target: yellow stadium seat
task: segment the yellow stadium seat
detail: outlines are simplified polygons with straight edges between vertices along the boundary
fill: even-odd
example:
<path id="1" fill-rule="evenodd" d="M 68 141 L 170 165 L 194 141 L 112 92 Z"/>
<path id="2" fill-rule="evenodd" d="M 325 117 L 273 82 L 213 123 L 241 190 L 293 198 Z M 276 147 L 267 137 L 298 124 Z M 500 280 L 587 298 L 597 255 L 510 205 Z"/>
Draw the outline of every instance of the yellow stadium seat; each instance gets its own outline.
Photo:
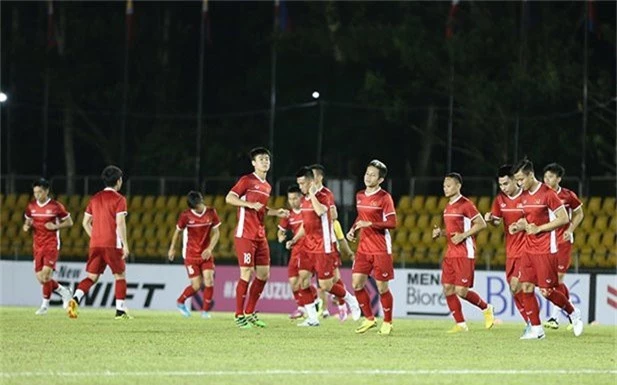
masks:
<path id="1" fill-rule="evenodd" d="M 574 235 L 574 247 L 578 247 L 577 248 L 583 247 L 586 243 L 587 237 L 587 233 L 580 231 L 576 231 Z"/>
<path id="2" fill-rule="evenodd" d="M 159 227 L 165 227 L 166 214 L 162 211 L 157 211 L 154 215 L 154 219 L 152 223 L 154 226 Z"/>
<path id="3" fill-rule="evenodd" d="M 601 241 L 601 245 L 609 249 L 614 249 L 615 247 L 615 238 L 616 236 L 614 232 L 610 231 L 604 231 L 602 234 Z"/>
<path id="4" fill-rule="evenodd" d="M 154 209 L 154 205 L 155 199 L 153 196 L 145 196 L 143 202 L 142 206 L 143 210 L 152 210 Z"/>
<path id="5" fill-rule="evenodd" d="M 411 229 L 416 227 L 417 217 L 417 215 L 415 214 L 406 214 L 403 221 L 403 227 L 407 229 Z"/>
<path id="6" fill-rule="evenodd" d="M 24 212 L 21 210 L 17 210 L 12 213 L 9 222 L 12 226 L 17 226 L 23 223 L 24 219 Z"/>
<path id="7" fill-rule="evenodd" d="M 64 194 L 61 194 L 55 197 L 56 202 L 57 201 L 64 205 L 66 209 L 67 208 L 68 210 L 68 196 Z"/>
<path id="8" fill-rule="evenodd" d="M 478 247 L 482 247 L 490 243 L 488 242 L 489 232 L 487 231 L 480 231 L 476 236 L 476 244 Z"/>
<path id="9" fill-rule="evenodd" d="M 617 210 L 616 204 L 615 197 L 605 197 L 603 201 L 601 212 L 605 215 L 611 215 L 613 216 L 617 214 L 616 210 Z"/>
<path id="10" fill-rule="evenodd" d="M 168 226 L 175 228 L 177 223 L 177 219 L 179 215 L 179 213 L 177 214 L 174 212 L 168 212 L 166 215 L 165 224 Z"/>
<path id="11" fill-rule="evenodd" d="M 430 230 L 423 230 L 422 233 L 420 243 L 424 245 L 430 246 L 433 242 L 432 233 L 432 229 L 428 229 Z"/>
<path id="12" fill-rule="evenodd" d="M 181 204 L 185 204 L 185 199 L 182 199 L 178 196 L 173 195 L 175 196 L 169 196 L 167 200 L 165 209 L 169 211 L 174 211 L 179 210 L 180 203 Z"/>
<path id="13" fill-rule="evenodd" d="M 214 199 L 213 203 L 213 207 L 214 207 L 218 210 L 222 211 L 225 210 L 226 203 L 225 202 L 225 196 L 221 195 L 217 195 Z"/>
<path id="14" fill-rule="evenodd" d="M 594 219 L 593 215 L 586 213 L 586 216 L 581 223 L 578 228 L 579 228 L 586 232 L 590 232 L 594 231 Z"/>
<path id="15" fill-rule="evenodd" d="M 408 234 L 408 243 L 412 245 L 419 245 L 421 240 L 421 232 L 416 230 L 414 231 L 410 231 Z"/>
<path id="16" fill-rule="evenodd" d="M 600 197 L 591 197 L 589 200 L 586 211 L 590 214 L 596 214 L 600 212 L 601 210 L 601 202 L 602 198 Z"/>
<path id="17" fill-rule="evenodd" d="M 25 208 L 29 202 L 32 198 L 30 194 L 20 194 L 18 198 L 17 199 L 16 206 L 21 209 L 21 208 Z"/>
<path id="18" fill-rule="evenodd" d="M 411 205 L 411 208 L 413 212 L 422 212 L 424 209 L 424 198 L 426 197 L 419 195 L 413 197 Z"/>
<path id="19" fill-rule="evenodd" d="M 394 236 L 394 244 L 398 246 L 401 246 L 407 243 L 408 237 L 408 232 L 404 229 L 398 229 L 400 230 L 396 230 L 396 232 Z"/>
<path id="20" fill-rule="evenodd" d="M 441 197 L 439 200 L 436 213 L 443 213 L 448 202 L 448 199 L 444 197 Z"/>
<path id="21" fill-rule="evenodd" d="M 489 243 L 495 247 L 503 246 L 504 242 L 505 244 L 505 239 L 502 231 L 498 231 L 497 229 L 491 229 L 489 238 Z"/>
<path id="22" fill-rule="evenodd" d="M 430 213 L 434 213 L 438 211 L 438 198 L 435 196 L 430 196 L 426 198 L 424 206 L 424 212 Z"/>
<path id="23" fill-rule="evenodd" d="M 16 204 L 17 198 L 18 197 L 14 194 L 8 194 L 5 199 L 4 205 L 5 205 L 10 208 L 14 208 Z"/>
<path id="24" fill-rule="evenodd" d="M 87 207 L 91 198 L 91 196 L 89 195 L 84 195 L 82 196 L 81 197 L 80 208 L 81 210 L 85 210 Z"/>
<path id="25" fill-rule="evenodd" d="M 277 196 L 274 203 L 274 207 L 272 208 L 286 208 L 287 206 L 287 197 L 285 196 Z"/>
<path id="26" fill-rule="evenodd" d="M 491 198 L 487 196 L 483 196 L 479 198 L 479 199 L 477 207 L 480 212 L 484 215 L 484 213 L 489 212 L 491 208 Z"/>
<path id="27" fill-rule="evenodd" d="M 78 210 L 82 208 L 81 205 L 81 196 L 79 195 L 71 195 L 66 203 L 71 210 Z"/>
<path id="28" fill-rule="evenodd" d="M 476 206 L 477 209 L 478 203 L 478 199 L 480 199 L 476 196 L 470 196 L 466 197 Z"/>
<path id="29" fill-rule="evenodd" d="M 154 203 L 154 207 L 157 211 L 161 211 L 165 209 L 166 208 L 167 198 L 168 197 L 163 196 L 157 196 Z"/>
<path id="30" fill-rule="evenodd" d="M 597 231 L 603 231 L 608 230 L 608 222 L 609 218 L 607 216 L 604 215 L 596 217 L 593 228 Z"/>
<path id="31" fill-rule="evenodd" d="M 591 233 L 590 233 L 587 240 L 587 246 L 593 248 L 595 248 L 599 246 L 600 244 L 600 239 L 601 233 L 595 232 Z"/>
<path id="32" fill-rule="evenodd" d="M 206 206 L 210 207 L 214 207 L 214 196 L 210 195 L 205 195 L 204 197 L 204 201 L 206 205 Z"/>
<path id="33" fill-rule="evenodd" d="M 430 219 L 429 224 L 429 225 L 432 230 L 435 226 L 439 227 L 443 225 L 443 215 L 441 214 L 433 214 Z"/>
<path id="34" fill-rule="evenodd" d="M 610 223 L 609 227 L 611 231 L 616 232 L 617 232 L 617 215 L 613 215 L 610 220 Z"/>
<path id="35" fill-rule="evenodd" d="M 131 212 L 140 212 L 142 211 L 143 201 L 144 197 L 140 195 L 135 195 L 130 198 L 130 200 L 128 204 L 128 211 Z"/>
<path id="36" fill-rule="evenodd" d="M 416 226 L 417 227 L 421 229 L 425 229 L 430 227 L 430 218 L 428 214 L 423 214 L 419 216 L 417 221 Z"/>
<path id="37" fill-rule="evenodd" d="M 397 211 L 399 211 L 402 213 L 406 213 L 411 211 L 412 201 L 410 196 L 404 195 L 399 199 L 399 201 L 397 207 Z"/>
<path id="38" fill-rule="evenodd" d="M 170 235 L 172 230 L 168 229 L 164 227 L 159 227 L 156 232 L 156 238 L 159 242 L 164 244 L 170 242 L 171 240 L 171 235 Z"/>
<path id="39" fill-rule="evenodd" d="M 131 227 L 137 225 L 141 223 L 141 214 L 137 213 L 131 213 L 127 215 L 128 220 L 127 221 L 128 226 Z"/>

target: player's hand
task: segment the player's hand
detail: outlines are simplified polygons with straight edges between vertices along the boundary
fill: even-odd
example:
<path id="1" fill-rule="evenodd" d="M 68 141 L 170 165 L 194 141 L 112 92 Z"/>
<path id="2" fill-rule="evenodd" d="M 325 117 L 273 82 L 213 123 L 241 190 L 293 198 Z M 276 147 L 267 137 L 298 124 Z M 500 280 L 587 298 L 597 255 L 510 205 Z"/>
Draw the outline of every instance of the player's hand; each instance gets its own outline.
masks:
<path id="1" fill-rule="evenodd" d="M 512 235 L 518 233 L 520 230 L 517 224 L 518 223 L 512 223 L 508 228 L 509 233 Z"/>
<path id="2" fill-rule="evenodd" d="M 357 221 L 353 227 L 354 227 L 354 230 L 358 230 L 363 228 L 367 228 L 371 226 L 372 224 L 372 222 L 368 221 L 364 221 L 360 220 L 362 221 Z"/>
<path id="3" fill-rule="evenodd" d="M 316 194 L 317 190 L 317 188 L 314 183 L 315 182 L 311 182 L 311 184 L 309 188 L 309 193 L 311 196 Z"/>
<path id="4" fill-rule="evenodd" d="M 169 261 L 173 261 L 175 258 L 175 252 L 174 248 L 170 248 L 168 252 L 168 259 Z"/>
<path id="5" fill-rule="evenodd" d="M 122 255 L 122 259 L 125 260 L 126 260 L 130 253 L 129 249 L 127 245 L 124 245 L 123 248 Z"/>
<path id="6" fill-rule="evenodd" d="M 291 247 L 292 249 L 294 243 L 292 242 L 294 241 L 290 240 L 285 243 L 285 247 L 287 250 L 291 250 Z"/>
<path id="7" fill-rule="evenodd" d="M 351 230 L 350 229 L 346 235 L 346 239 L 350 242 L 351 242 L 355 243 L 357 239 L 355 235 L 355 231 L 353 227 Z"/>
<path id="8" fill-rule="evenodd" d="M 463 242 L 467 237 L 462 233 L 454 232 L 455 233 L 451 233 L 451 241 L 456 245 L 457 245 Z"/>
<path id="9" fill-rule="evenodd" d="M 536 225 L 532 223 L 529 224 L 528 223 L 525 229 L 528 235 L 529 234 L 534 235 L 539 233 L 540 231 L 539 227 Z"/>
<path id="10" fill-rule="evenodd" d="M 519 230 L 525 229 L 528 224 L 527 220 L 524 218 L 520 218 L 516 223 L 518 227 Z"/>
<path id="11" fill-rule="evenodd" d="M 247 206 L 247 207 L 256 211 L 262 210 L 260 209 L 264 207 L 264 206 L 262 203 L 258 202 L 249 202 Z"/>
<path id="12" fill-rule="evenodd" d="M 58 225 L 57 225 L 52 222 L 46 222 L 45 224 L 45 228 L 48 230 L 56 230 L 58 229 Z"/>
<path id="13" fill-rule="evenodd" d="M 495 219 L 494 218 L 491 212 L 486 212 L 484 216 L 484 220 L 487 222 L 491 222 Z"/>
<path id="14" fill-rule="evenodd" d="M 212 251 L 208 249 L 206 249 L 202 252 L 201 256 L 203 260 L 208 260 L 212 258 Z"/>
<path id="15" fill-rule="evenodd" d="M 279 243 L 283 243 L 285 241 L 286 237 L 285 233 L 278 233 L 277 235 L 278 241 Z"/>
<path id="16" fill-rule="evenodd" d="M 568 242 L 572 242 L 573 236 L 573 232 L 568 230 L 564 232 L 564 240 Z"/>
<path id="17" fill-rule="evenodd" d="M 281 208 L 276 211 L 276 216 L 280 218 L 288 218 L 290 215 L 290 211 L 286 209 L 282 208 Z"/>
<path id="18" fill-rule="evenodd" d="M 442 232 L 441 228 L 437 227 L 437 225 L 434 225 L 434 227 L 432 231 L 432 238 L 435 239 L 439 238 L 442 234 Z"/>

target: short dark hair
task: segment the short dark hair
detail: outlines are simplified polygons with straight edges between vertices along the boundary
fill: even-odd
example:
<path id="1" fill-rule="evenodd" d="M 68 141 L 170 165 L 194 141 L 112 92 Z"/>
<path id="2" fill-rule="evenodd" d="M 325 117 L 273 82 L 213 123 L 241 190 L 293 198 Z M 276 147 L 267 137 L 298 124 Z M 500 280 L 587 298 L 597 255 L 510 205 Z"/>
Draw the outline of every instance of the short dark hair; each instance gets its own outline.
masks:
<path id="1" fill-rule="evenodd" d="M 497 176 L 499 178 L 505 177 L 507 176 L 511 178 L 513 177 L 512 167 L 514 167 L 510 164 L 504 164 L 499 168 Z"/>
<path id="2" fill-rule="evenodd" d="M 565 175 L 565 168 L 557 163 L 553 162 L 544 167 L 543 174 L 549 171 L 561 178 Z"/>
<path id="3" fill-rule="evenodd" d="M 201 193 L 197 191 L 190 191 L 187 195 L 187 202 L 188 206 L 192 209 L 195 209 L 199 204 L 203 203 L 203 197 Z"/>
<path id="4" fill-rule="evenodd" d="M 521 171 L 525 174 L 534 173 L 534 169 L 533 162 L 526 157 L 525 157 L 517 163 L 512 169 L 512 173 L 513 175 L 520 171 Z"/>
<path id="5" fill-rule="evenodd" d="M 319 164 L 314 164 L 309 166 L 309 167 L 312 171 L 316 171 L 323 177 L 325 177 L 325 168 L 323 165 Z"/>
<path id="6" fill-rule="evenodd" d="M 257 147 L 250 150 L 249 155 L 251 160 L 255 160 L 256 157 L 263 154 L 268 155 L 272 160 L 272 156 L 270 152 L 267 148 L 263 147 Z"/>
<path id="7" fill-rule="evenodd" d="M 302 193 L 298 185 L 296 184 L 292 184 L 292 185 L 288 187 L 287 191 L 288 195 L 290 193 L 297 193 L 301 195 L 302 195 Z"/>
<path id="8" fill-rule="evenodd" d="M 378 169 L 380 178 L 385 178 L 387 174 L 387 166 L 382 162 L 376 159 L 372 159 L 367 166 L 368 167 L 370 166 Z"/>
<path id="9" fill-rule="evenodd" d="M 312 170 L 308 167 L 302 167 L 301 169 L 297 171 L 296 176 L 297 178 L 304 177 L 308 179 L 313 180 L 314 179 L 314 175 Z"/>
<path id="10" fill-rule="evenodd" d="M 39 178 L 32 183 L 32 188 L 37 187 L 39 187 L 45 190 L 49 190 L 50 188 L 50 184 L 48 180 L 44 178 Z"/>
<path id="11" fill-rule="evenodd" d="M 463 183 L 463 179 L 461 174 L 456 172 L 452 172 L 447 174 L 446 174 L 445 178 L 448 178 L 455 179 L 458 183 L 462 185 Z"/>
<path id="12" fill-rule="evenodd" d="M 118 167 L 113 165 L 109 165 L 102 170 L 101 177 L 106 187 L 111 187 L 115 186 L 118 180 L 123 177 L 123 171 Z"/>

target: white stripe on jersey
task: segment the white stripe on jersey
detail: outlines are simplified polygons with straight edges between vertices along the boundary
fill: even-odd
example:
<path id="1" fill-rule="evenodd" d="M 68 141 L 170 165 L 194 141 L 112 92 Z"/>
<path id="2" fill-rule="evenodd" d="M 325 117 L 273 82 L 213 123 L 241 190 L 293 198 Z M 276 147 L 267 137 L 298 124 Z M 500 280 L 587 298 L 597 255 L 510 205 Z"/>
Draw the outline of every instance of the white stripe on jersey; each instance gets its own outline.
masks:
<path id="1" fill-rule="evenodd" d="M 321 223 L 322 227 L 322 232 L 324 244 L 324 249 L 325 253 L 329 253 L 333 252 L 332 247 L 332 233 L 329 226 L 329 219 L 327 213 L 325 214 L 320 216 Z"/>
<path id="2" fill-rule="evenodd" d="M 556 232 L 557 231 L 553 230 L 550 233 L 550 253 L 553 254 L 557 253 L 557 247 Z M 551 222 L 556 219 L 556 215 L 553 211 L 549 209 L 549 222 Z"/>
<path id="3" fill-rule="evenodd" d="M 182 243 L 183 241 L 182 248 L 182 255 L 183 259 L 186 259 L 187 250 L 188 242 L 188 230 L 186 227 L 183 231 L 183 238 Z"/>
<path id="4" fill-rule="evenodd" d="M 245 212 L 246 208 L 242 206 L 241 208 L 240 206 L 240 211 L 238 219 L 238 223 L 236 232 L 235 237 L 240 238 L 242 237 L 244 226 L 245 216 Z M 239 198 L 242 199 L 240 200 L 246 201 L 246 195 L 243 196 Z"/>
<path id="5" fill-rule="evenodd" d="M 467 258 L 472 259 L 474 259 L 475 255 L 474 254 L 473 242 L 473 238 L 470 236 L 465 239 L 465 244 L 467 251 Z M 465 216 L 463 220 L 464 228 L 464 232 L 470 230 L 471 226 L 472 220 L 466 217 Z"/>

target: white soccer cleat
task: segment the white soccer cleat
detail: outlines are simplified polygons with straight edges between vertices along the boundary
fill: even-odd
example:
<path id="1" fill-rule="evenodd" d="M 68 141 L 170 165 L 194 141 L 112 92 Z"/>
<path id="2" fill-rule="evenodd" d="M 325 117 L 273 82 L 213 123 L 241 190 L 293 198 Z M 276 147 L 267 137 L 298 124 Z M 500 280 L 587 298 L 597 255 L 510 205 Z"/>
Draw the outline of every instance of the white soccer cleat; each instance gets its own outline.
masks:
<path id="1" fill-rule="evenodd" d="M 353 320 L 356 321 L 360 319 L 362 313 L 358 302 L 355 296 L 350 296 L 350 298 L 348 302 L 347 302 L 351 311 L 351 315 Z"/>
<path id="2" fill-rule="evenodd" d="M 570 319 L 572 323 L 572 328 L 573 332 L 576 337 L 580 336 L 583 332 L 584 327 L 584 323 L 582 320 L 582 316 L 580 310 L 577 308 L 575 308 L 573 313 L 570 315 Z"/>
<path id="3" fill-rule="evenodd" d="M 72 297 L 72 293 L 71 290 L 61 285 L 59 285 L 57 289 L 58 294 L 61 296 L 63 305 L 63 309 L 67 309 L 68 308 L 68 304 Z"/>
<path id="4" fill-rule="evenodd" d="M 531 326 L 530 328 L 526 329 L 524 333 L 520 338 L 522 340 L 540 340 L 545 338 L 545 334 L 543 329 L 542 326 Z"/>
<path id="5" fill-rule="evenodd" d="M 35 315 L 46 315 L 48 311 L 48 308 L 43 306 L 42 305 L 35 313 Z"/>
<path id="6" fill-rule="evenodd" d="M 306 319 L 301 323 L 297 324 L 298 327 L 315 327 L 320 326 L 320 322 L 317 320 Z"/>

